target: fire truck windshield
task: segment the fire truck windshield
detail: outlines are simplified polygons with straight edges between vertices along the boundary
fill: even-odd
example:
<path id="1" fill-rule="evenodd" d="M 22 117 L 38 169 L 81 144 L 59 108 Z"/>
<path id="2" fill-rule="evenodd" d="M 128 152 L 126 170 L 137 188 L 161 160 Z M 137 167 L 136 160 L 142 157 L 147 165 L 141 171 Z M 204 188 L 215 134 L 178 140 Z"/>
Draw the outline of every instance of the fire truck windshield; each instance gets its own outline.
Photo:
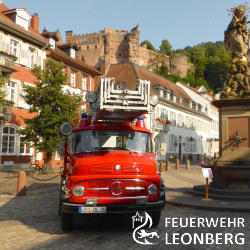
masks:
<path id="1" fill-rule="evenodd" d="M 138 132 L 134 131 L 114 130 L 90 130 L 86 131 L 82 131 L 76 132 L 70 136 L 70 152 L 73 153 L 89 152 L 96 151 L 102 151 L 125 150 L 129 151 L 140 152 L 153 153 L 151 135 L 147 133 Z"/>

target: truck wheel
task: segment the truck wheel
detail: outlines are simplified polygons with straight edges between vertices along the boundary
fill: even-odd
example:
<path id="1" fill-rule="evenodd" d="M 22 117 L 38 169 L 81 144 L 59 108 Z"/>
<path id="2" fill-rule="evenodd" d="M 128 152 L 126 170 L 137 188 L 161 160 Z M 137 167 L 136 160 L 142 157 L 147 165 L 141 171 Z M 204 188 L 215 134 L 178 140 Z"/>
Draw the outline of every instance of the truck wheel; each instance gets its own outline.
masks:
<path id="1" fill-rule="evenodd" d="M 69 214 L 67 213 L 61 212 L 61 227 L 63 231 L 70 231 L 73 227 L 73 214 Z"/>
<path id="2" fill-rule="evenodd" d="M 152 226 L 155 227 L 159 224 L 161 216 L 161 211 L 157 211 L 153 212 L 149 212 L 149 214 L 151 217 L 153 222 Z"/>

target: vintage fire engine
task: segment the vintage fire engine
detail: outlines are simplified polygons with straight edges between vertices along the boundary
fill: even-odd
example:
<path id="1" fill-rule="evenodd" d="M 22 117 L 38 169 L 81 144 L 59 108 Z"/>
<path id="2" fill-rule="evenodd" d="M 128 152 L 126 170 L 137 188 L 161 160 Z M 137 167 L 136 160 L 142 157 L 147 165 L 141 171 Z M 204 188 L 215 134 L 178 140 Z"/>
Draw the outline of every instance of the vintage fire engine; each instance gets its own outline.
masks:
<path id="1" fill-rule="evenodd" d="M 73 226 L 73 217 L 74 213 L 82 214 L 129 213 L 133 214 L 145 211 L 152 217 L 154 227 L 160 222 L 161 211 L 165 205 L 165 194 L 164 185 L 156 166 L 155 158 L 156 154 L 153 149 L 152 134 L 145 126 L 142 116 L 153 111 L 158 102 L 158 97 L 150 94 L 150 82 L 140 80 L 134 90 L 128 90 L 117 84 L 113 78 L 106 78 L 101 80 L 98 94 L 89 91 L 85 98 L 90 103 L 89 116 L 83 113 L 78 127 L 73 127 L 72 123 L 64 123 L 60 129 L 62 134 L 69 137 L 66 143 L 60 141 L 58 152 L 64 155 L 64 171 L 62 175 L 59 194 L 59 214 L 61 218 L 61 225 L 63 230 L 70 230 Z M 159 153 L 163 156 L 166 152 L 166 144 L 162 144 Z M 132 123 L 137 119 L 136 125 Z"/>

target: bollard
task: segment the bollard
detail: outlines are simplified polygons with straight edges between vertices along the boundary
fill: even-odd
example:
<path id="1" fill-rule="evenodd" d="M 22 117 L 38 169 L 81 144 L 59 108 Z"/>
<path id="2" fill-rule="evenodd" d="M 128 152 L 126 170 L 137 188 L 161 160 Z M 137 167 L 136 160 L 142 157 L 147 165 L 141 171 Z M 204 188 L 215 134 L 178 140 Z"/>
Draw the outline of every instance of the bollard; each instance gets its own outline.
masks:
<path id="1" fill-rule="evenodd" d="M 179 159 L 176 159 L 176 165 L 175 169 L 178 170 L 179 170 Z"/>
<path id="2" fill-rule="evenodd" d="M 166 171 L 170 171 L 170 161 L 167 161 L 166 164 Z"/>
<path id="3" fill-rule="evenodd" d="M 186 168 L 188 170 L 190 170 L 190 161 L 191 160 L 187 159 Z"/>
<path id="4" fill-rule="evenodd" d="M 160 164 L 160 168 L 159 172 L 162 172 L 163 170 L 163 161 L 161 161 Z"/>
<path id="5" fill-rule="evenodd" d="M 20 171 L 18 175 L 17 191 L 17 196 L 26 196 L 26 173 L 24 171 Z"/>

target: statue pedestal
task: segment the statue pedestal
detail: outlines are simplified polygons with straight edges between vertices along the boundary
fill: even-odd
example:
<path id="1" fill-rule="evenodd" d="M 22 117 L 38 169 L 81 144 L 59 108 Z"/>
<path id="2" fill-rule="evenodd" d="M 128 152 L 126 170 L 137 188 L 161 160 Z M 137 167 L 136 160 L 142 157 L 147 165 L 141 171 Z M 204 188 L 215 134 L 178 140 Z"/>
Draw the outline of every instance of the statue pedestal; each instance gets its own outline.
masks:
<path id="1" fill-rule="evenodd" d="M 213 102 L 213 105 L 219 108 L 219 122 L 220 126 L 219 131 L 219 139 L 220 145 L 219 152 L 220 156 L 213 166 L 213 173 L 214 177 L 211 185 L 216 188 L 221 188 L 245 190 L 250 189 L 250 114 L 250 99 L 233 99 L 229 100 L 218 100 Z"/>

